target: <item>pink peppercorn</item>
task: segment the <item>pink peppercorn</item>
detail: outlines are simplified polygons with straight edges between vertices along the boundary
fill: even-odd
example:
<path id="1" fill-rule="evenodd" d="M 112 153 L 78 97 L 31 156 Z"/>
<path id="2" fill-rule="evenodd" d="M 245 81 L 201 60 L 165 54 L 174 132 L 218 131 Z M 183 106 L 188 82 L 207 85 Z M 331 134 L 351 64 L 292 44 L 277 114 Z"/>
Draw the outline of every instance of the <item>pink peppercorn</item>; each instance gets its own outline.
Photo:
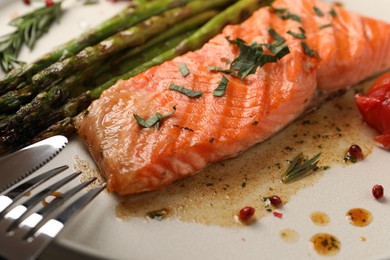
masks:
<path id="1" fill-rule="evenodd" d="M 379 185 L 377 184 L 373 186 L 372 191 L 373 196 L 377 199 L 381 199 L 384 195 L 384 189 L 382 185 Z"/>
<path id="2" fill-rule="evenodd" d="M 239 219 L 242 221 L 247 221 L 254 215 L 255 211 L 255 209 L 254 208 L 250 206 L 247 206 L 243 208 L 239 211 Z"/>

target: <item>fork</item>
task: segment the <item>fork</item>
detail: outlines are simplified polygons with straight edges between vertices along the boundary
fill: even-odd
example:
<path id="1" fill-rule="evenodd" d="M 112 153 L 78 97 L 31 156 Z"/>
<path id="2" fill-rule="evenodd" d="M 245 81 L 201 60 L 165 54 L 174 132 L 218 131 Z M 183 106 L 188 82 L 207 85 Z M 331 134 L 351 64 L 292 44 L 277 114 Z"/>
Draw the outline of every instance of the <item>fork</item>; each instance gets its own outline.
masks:
<path id="1" fill-rule="evenodd" d="M 96 177 L 81 183 L 72 188 L 68 188 L 64 193 L 58 193 L 52 201 L 43 206 L 39 207 L 40 202 L 46 202 L 47 197 L 52 195 L 66 184 L 81 174 L 80 170 L 68 175 L 51 184 L 43 185 L 50 179 L 69 168 L 67 164 L 47 171 L 35 177 L 15 185 L 0 195 L 0 259 L 35 259 L 42 252 L 64 227 L 65 223 L 78 213 L 90 202 L 105 188 L 105 184 L 96 188 L 91 189 L 83 194 L 79 194 L 80 191 L 96 180 Z M 28 195 L 36 190 L 36 194 L 30 197 Z M 67 201 L 69 205 L 64 205 Z"/>

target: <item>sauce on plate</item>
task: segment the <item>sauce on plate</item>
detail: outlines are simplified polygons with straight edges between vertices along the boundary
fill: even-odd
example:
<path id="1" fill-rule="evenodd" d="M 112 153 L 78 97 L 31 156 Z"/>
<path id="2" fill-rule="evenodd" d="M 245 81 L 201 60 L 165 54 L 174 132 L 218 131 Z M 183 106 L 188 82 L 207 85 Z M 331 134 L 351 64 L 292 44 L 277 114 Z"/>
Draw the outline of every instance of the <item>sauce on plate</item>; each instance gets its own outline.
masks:
<path id="1" fill-rule="evenodd" d="M 280 181 L 281 176 L 288 166 L 287 160 L 291 160 L 302 150 L 308 157 L 322 151 L 319 166 L 346 165 L 344 160 L 345 149 L 354 143 L 359 143 L 365 154 L 369 154 L 375 145 L 372 139 L 374 132 L 362 123 L 354 102 L 354 94 L 351 90 L 344 95 L 336 98 L 325 104 L 319 109 L 299 119 L 275 136 L 267 141 L 256 146 L 237 157 L 211 165 L 196 175 L 176 182 L 161 190 L 126 197 L 116 206 L 116 215 L 123 220 L 129 217 L 146 217 L 148 212 L 164 208 L 169 209 L 169 218 L 177 219 L 181 221 L 229 227 L 236 226 L 246 226 L 234 220 L 239 210 L 247 205 L 256 208 L 256 219 L 258 220 L 271 213 L 261 198 L 278 195 L 286 202 L 301 189 L 315 184 L 326 171 L 318 171 L 313 174 L 298 181 L 286 184 Z M 325 216 L 322 221 L 326 222 Z"/>
<path id="2" fill-rule="evenodd" d="M 341 246 L 341 242 L 334 236 L 330 234 L 326 233 L 318 233 L 314 235 L 313 235 L 310 241 L 314 249 L 319 255 L 326 256 L 332 256 L 337 254 L 340 250 Z"/>
<path id="3" fill-rule="evenodd" d="M 292 160 L 301 150 L 307 156 L 312 156 L 322 151 L 318 166 L 331 166 L 340 165 L 348 167 L 344 160 L 345 150 L 353 144 L 358 143 L 367 157 L 375 145 L 371 138 L 375 135 L 373 130 L 365 125 L 360 118 L 354 99 L 354 89 L 341 96 L 337 97 L 323 105 L 317 110 L 302 117 L 273 137 L 238 156 L 209 166 L 195 175 L 178 181 L 158 191 L 148 192 L 121 198 L 121 202 L 116 207 L 116 216 L 121 219 L 136 217 L 150 220 L 147 213 L 162 209 L 166 209 L 168 213 L 163 219 L 176 219 L 181 221 L 227 227 L 247 226 L 236 220 L 239 210 L 247 205 L 256 208 L 256 221 L 273 213 L 274 208 L 266 206 L 262 198 L 278 195 L 285 204 L 299 191 L 316 183 L 326 171 L 320 170 L 300 180 L 286 184 L 281 182 L 281 176 L 289 165 L 288 160 Z M 98 185 L 104 181 L 100 176 L 98 171 L 79 158 L 76 158 L 75 168 L 83 172 L 82 179 L 88 179 L 96 175 L 99 179 L 94 185 Z M 366 82 L 361 88 L 367 87 L 371 82 Z"/>
<path id="4" fill-rule="evenodd" d="M 361 208 L 351 208 L 346 214 L 346 218 L 349 223 L 355 226 L 360 227 L 365 227 L 369 225 L 372 221 L 373 220 L 373 216 L 371 212 L 365 209 Z"/>
<path id="5" fill-rule="evenodd" d="M 279 235 L 282 241 L 283 241 L 290 244 L 295 243 L 299 240 L 299 234 L 296 230 L 289 228 L 287 228 L 280 231 Z"/>
<path id="6" fill-rule="evenodd" d="M 320 226 L 324 226 L 330 223 L 330 218 L 325 212 L 319 211 L 315 211 L 311 213 L 310 216 L 311 221 L 316 225 Z"/>

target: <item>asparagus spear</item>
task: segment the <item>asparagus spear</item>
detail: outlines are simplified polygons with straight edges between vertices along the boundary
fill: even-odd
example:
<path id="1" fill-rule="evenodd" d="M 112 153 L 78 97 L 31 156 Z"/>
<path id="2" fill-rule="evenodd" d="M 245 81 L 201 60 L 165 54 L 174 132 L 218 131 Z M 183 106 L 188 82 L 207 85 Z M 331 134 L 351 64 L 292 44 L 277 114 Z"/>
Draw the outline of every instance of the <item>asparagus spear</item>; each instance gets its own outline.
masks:
<path id="1" fill-rule="evenodd" d="M 268 5 L 272 3 L 272 1 L 262 0 L 241 0 L 217 15 L 193 34 L 181 42 L 178 46 L 167 51 L 145 63 L 126 73 L 110 80 L 89 92 L 85 93 L 86 95 L 90 95 L 91 100 L 98 98 L 103 91 L 114 84 L 118 79 L 127 79 L 165 61 L 173 58 L 186 52 L 200 48 L 200 47 L 212 37 L 219 33 L 225 25 L 231 23 L 233 24 L 242 21 L 246 15 L 250 15 L 254 11 L 262 6 Z M 68 117 L 51 126 L 47 129 L 35 137 L 33 141 L 38 141 L 43 139 L 60 133 L 65 134 L 70 134 L 74 132 L 73 121 L 75 117 L 68 113 Z M 75 98 L 73 106 L 78 102 Z"/>
<path id="2" fill-rule="evenodd" d="M 58 109 L 56 113 L 61 113 L 66 117 L 54 124 L 44 131 L 37 135 L 32 140 L 37 141 L 43 138 L 60 133 L 70 135 L 74 130 L 72 123 L 75 116 L 80 112 L 82 108 L 87 106 L 92 100 L 98 98 L 103 90 L 107 89 L 119 79 L 126 79 L 146 70 L 151 67 L 188 51 L 196 49 L 203 45 L 208 39 L 218 33 L 225 24 L 230 23 L 236 23 L 243 19 L 243 13 L 248 15 L 262 5 L 268 4 L 272 1 L 245 0 L 241 0 L 216 16 L 200 29 L 183 41 L 176 47 L 169 50 L 131 71 L 113 79 L 104 84 L 73 99 L 64 106 Z M 31 142 L 30 137 L 26 136 L 20 140 L 16 140 L 15 136 L 6 136 L 0 144 L 0 153 L 8 150 L 14 146 L 20 144 L 19 142 L 25 142 L 26 144 Z"/>
<path id="3" fill-rule="evenodd" d="M 92 90 L 91 94 L 93 98 L 98 98 L 103 91 L 114 84 L 117 81 L 121 79 L 128 79 L 148 69 L 165 61 L 172 59 L 189 51 L 198 49 L 212 37 L 219 33 L 226 24 L 235 24 L 245 19 L 245 15 L 246 17 L 262 6 L 269 5 L 273 1 L 265 0 L 242 0 L 228 7 L 228 8 L 217 15 L 209 21 L 192 35 L 183 41 L 176 47 L 165 52 L 132 70 L 117 77 L 113 78 L 100 86 Z"/>
<path id="4" fill-rule="evenodd" d="M 60 46 L 52 52 L 48 53 L 38 60 L 33 63 L 24 65 L 8 73 L 5 78 L 0 81 L 0 94 L 4 93 L 7 90 L 15 88 L 20 82 L 29 81 L 34 74 L 58 61 L 72 56 L 79 52 L 88 46 L 94 45 L 117 32 L 134 25 L 148 18 L 161 13 L 167 10 L 186 4 L 194 0 L 160 0 L 158 1 L 150 1 L 135 8 L 132 7 L 126 8 L 118 14 L 104 22 L 95 28 L 80 36 Z"/>
<path id="5" fill-rule="evenodd" d="M 190 18 L 180 23 L 175 25 L 164 32 L 151 39 L 146 43 L 136 47 L 129 50 L 125 50 L 122 55 L 116 55 L 120 57 L 115 57 L 107 61 L 114 66 L 120 62 L 128 59 L 134 55 L 140 53 L 151 46 L 156 44 L 160 42 L 163 42 L 170 39 L 171 37 L 196 28 L 203 24 L 217 14 L 217 12 L 213 10 L 210 10 Z M 129 71 L 128 66 L 126 66 L 127 72 Z M 119 74 L 125 73 L 126 71 L 121 71 L 123 72 Z"/>
<path id="6" fill-rule="evenodd" d="M 36 128 L 44 122 L 40 118 L 46 118 L 52 111 L 54 106 L 59 106 L 71 96 L 75 97 L 87 90 L 83 85 L 83 78 L 94 79 L 91 81 L 87 81 L 88 86 L 101 84 L 113 77 L 126 72 L 151 59 L 162 52 L 175 46 L 185 38 L 189 36 L 189 30 L 198 27 L 217 14 L 215 10 L 210 10 L 190 18 L 174 26 L 141 46 L 119 54 L 114 57 L 111 62 L 103 62 L 89 67 L 87 71 L 81 71 L 69 77 L 58 85 L 51 87 L 49 91 L 38 94 L 31 102 L 21 107 L 16 113 L 0 119 L 0 134 L 3 134 L 12 129 L 22 128 L 28 130 L 32 125 Z M 146 47 L 154 46 L 148 50 Z M 145 49 L 146 51 L 139 53 Z"/>
<path id="7" fill-rule="evenodd" d="M 49 91 L 40 93 L 29 103 L 20 108 L 16 113 L 0 120 L 0 134 L 5 136 L 7 132 L 18 132 L 19 135 L 26 135 L 31 132 L 48 127 L 52 123 L 65 117 L 76 115 L 88 106 L 92 100 L 89 91 L 83 92 L 69 100 L 71 93 L 71 86 L 76 84 L 83 77 L 87 77 L 91 76 L 93 78 L 98 75 L 101 71 L 96 72 L 93 68 L 87 71 L 83 71 L 74 75 L 61 84 L 53 86 Z M 156 56 L 162 51 L 167 50 L 180 43 L 184 38 L 188 37 L 188 33 L 183 33 L 157 46 L 153 46 L 144 52 L 134 56 L 120 64 L 117 64 L 115 68 L 118 74 L 122 71 L 126 71 L 132 69 L 138 65 L 142 64 Z M 104 78 L 108 78 L 110 74 L 106 72 Z M 111 66 L 103 66 L 107 69 Z M 69 103 L 66 105 L 63 103 Z"/>
<path id="8" fill-rule="evenodd" d="M 61 102 L 60 97 L 65 96 L 66 86 L 64 90 L 59 86 L 54 86 L 47 92 L 40 93 L 33 101 L 20 109 L 16 114 L 0 120 L 0 154 L 11 151 L 34 141 L 33 137 L 39 133 L 42 132 L 36 139 L 43 138 L 52 132 L 55 133 L 67 134 L 72 133 L 74 129 L 71 123 L 74 117 L 86 108 L 93 99 L 89 90 L 69 100 L 64 104 L 57 106 L 52 106 Z M 129 66 L 136 66 L 137 60 L 140 64 L 156 56 L 162 51 L 170 49 L 180 43 L 184 38 L 188 37 L 188 32 L 173 38 L 157 46 L 152 46 L 144 52 L 134 56 L 128 61 L 124 63 L 119 65 L 124 70 L 127 62 L 129 63 Z M 55 96 L 58 92 L 62 92 L 60 96 Z M 47 128 L 43 133 L 42 131 Z"/>
<path id="9" fill-rule="evenodd" d="M 39 91 L 44 90 L 53 82 L 59 81 L 64 77 L 72 73 L 79 71 L 116 53 L 126 48 L 143 44 L 146 40 L 159 33 L 167 29 L 177 23 L 189 17 L 200 13 L 209 9 L 225 5 L 234 1 L 232 0 L 216 0 L 210 1 L 196 0 L 184 6 L 169 10 L 158 16 L 155 16 L 143 22 L 118 33 L 93 46 L 87 47 L 76 55 L 55 63 L 33 76 L 32 81 L 27 87 L 19 90 L 9 91 L 0 97 L 0 112 L 7 113 L 15 111 L 23 104 L 32 99 Z"/>

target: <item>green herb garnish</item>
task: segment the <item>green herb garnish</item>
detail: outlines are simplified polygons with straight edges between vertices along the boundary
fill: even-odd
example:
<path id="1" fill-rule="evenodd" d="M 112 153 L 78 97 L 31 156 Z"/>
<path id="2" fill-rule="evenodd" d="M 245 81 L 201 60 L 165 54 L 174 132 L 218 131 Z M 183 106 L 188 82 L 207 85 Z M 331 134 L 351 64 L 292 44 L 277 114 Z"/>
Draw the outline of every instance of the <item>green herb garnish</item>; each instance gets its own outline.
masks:
<path id="1" fill-rule="evenodd" d="M 318 27 L 319 29 L 323 29 L 328 27 L 332 27 L 332 23 L 327 23 L 329 24 L 325 24 Z"/>
<path id="2" fill-rule="evenodd" d="M 163 209 L 147 212 L 147 214 L 146 214 L 148 218 L 160 221 L 167 217 L 167 216 L 169 212 L 169 210 L 164 208 Z"/>
<path id="3" fill-rule="evenodd" d="M 311 57 L 316 56 L 319 60 L 320 58 L 318 52 L 316 50 L 310 49 L 310 48 L 307 44 L 306 42 L 302 41 L 301 43 L 305 53 Z"/>
<path id="4" fill-rule="evenodd" d="M 23 64 L 24 62 L 19 61 L 17 58 L 24 43 L 29 49 L 32 49 L 37 41 L 43 34 L 47 32 L 52 23 L 61 16 L 61 2 L 57 2 L 52 6 L 47 6 L 37 9 L 32 12 L 19 17 L 9 22 L 10 25 L 16 28 L 14 32 L 6 34 L 0 37 L 0 67 L 4 72 L 8 72 L 14 68 L 18 64 Z"/>
<path id="5" fill-rule="evenodd" d="M 222 76 L 222 78 L 216 89 L 214 91 L 213 95 L 216 96 L 220 97 L 220 96 L 224 95 L 225 92 L 228 84 L 229 82 L 229 80 L 224 76 Z"/>
<path id="6" fill-rule="evenodd" d="M 318 7 L 314 6 L 313 5 L 313 9 L 316 14 L 321 17 L 325 16 L 324 15 L 324 14 Z"/>
<path id="7" fill-rule="evenodd" d="M 100 3 L 99 2 L 99 0 L 85 0 L 83 3 L 83 5 L 92 5 Z"/>
<path id="8" fill-rule="evenodd" d="M 222 68 L 217 66 L 208 66 L 208 71 L 212 71 L 210 72 L 216 71 L 221 72 L 234 76 L 238 76 L 237 73 L 236 73 L 233 71 L 229 69 Z"/>
<path id="9" fill-rule="evenodd" d="M 262 48 L 254 44 L 248 45 L 241 39 L 238 38 L 232 41 L 229 40 L 230 43 L 237 45 L 240 51 L 238 57 L 231 63 L 230 70 L 236 70 L 238 77 L 239 75 L 243 81 L 248 75 L 255 73 L 259 65 L 259 60 L 263 53 Z"/>
<path id="10" fill-rule="evenodd" d="M 146 120 L 139 116 L 140 115 L 133 114 L 138 124 L 146 128 L 149 128 L 155 126 L 155 129 L 158 130 L 161 122 L 163 119 L 170 116 L 176 112 L 176 106 L 177 105 L 173 106 L 173 111 L 167 114 L 163 115 L 159 114 L 161 113 L 156 113 L 156 114 L 150 117 Z"/>
<path id="11" fill-rule="evenodd" d="M 301 39 L 305 39 L 307 38 L 305 34 L 305 30 L 301 27 L 299 27 L 300 33 L 294 32 L 290 30 L 286 32 L 296 38 Z"/>
<path id="12" fill-rule="evenodd" d="M 174 90 L 186 95 L 186 96 L 191 97 L 200 97 L 202 94 L 202 92 L 193 90 L 180 86 L 172 84 L 170 84 L 169 87 L 169 89 Z"/>
<path id="13" fill-rule="evenodd" d="M 178 65 L 178 67 L 183 77 L 184 75 L 184 77 L 190 74 L 190 72 L 188 68 L 185 63 L 182 63 Z"/>
<path id="14" fill-rule="evenodd" d="M 309 174 L 317 170 L 318 166 L 317 165 L 319 161 L 318 160 L 321 154 L 322 153 L 319 153 L 313 157 L 307 160 L 303 159 L 303 153 L 301 152 L 295 157 L 293 161 L 290 162 L 290 165 L 282 177 L 282 181 L 285 182 L 289 182 L 298 178 L 300 178 Z"/>
<path id="15" fill-rule="evenodd" d="M 333 17 L 337 17 L 337 12 L 333 9 L 332 8 L 329 12 L 329 14 Z"/>
<path id="16" fill-rule="evenodd" d="M 267 47 L 271 50 L 270 51 L 274 54 L 274 57 L 271 56 L 270 59 L 265 61 L 265 63 L 261 65 L 263 65 L 266 63 L 275 62 L 278 60 L 279 60 L 286 55 L 290 53 L 287 43 L 283 43 L 279 45 L 274 45 L 272 44 Z M 266 55 L 263 55 L 263 60 L 264 60 L 266 59 L 264 59 Z"/>
<path id="17" fill-rule="evenodd" d="M 269 28 L 268 31 L 272 37 L 273 37 L 276 42 L 273 44 L 278 45 L 282 43 L 285 42 L 285 38 L 284 38 L 276 32 L 273 28 Z"/>
<path id="18" fill-rule="evenodd" d="M 294 20 L 300 23 L 301 23 L 301 17 L 295 14 L 289 12 L 287 8 L 273 8 L 273 9 L 276 13 L 278 17 L 284 20 L 288 20 L 289 19 Z"/>
<path id="19" fill-rule="evenodd" d="M 259 66 L 263 66 L 268 63 L 276 62 L 284 56 L 290 53 L 288 46 L 285 42 L 285 39 L 281 36 L 274 30 L 271 28 L 267 30 L 275 40 L 275 41 L 270 44 L 258 44 L 254 43 L 247 45 L 243 40 L 238 38 L 234 40 L 228 40 L 229 42 L 238 46 L 240 51 L 239 56 L 232 62 L 230 67 L 230 71 L 237 71 L 237 76 L 240 76 L 243 81 L 249 74 L 254 74 Z M 264 53 L 263 47 L 267 47 L 274 55 Z"/>

